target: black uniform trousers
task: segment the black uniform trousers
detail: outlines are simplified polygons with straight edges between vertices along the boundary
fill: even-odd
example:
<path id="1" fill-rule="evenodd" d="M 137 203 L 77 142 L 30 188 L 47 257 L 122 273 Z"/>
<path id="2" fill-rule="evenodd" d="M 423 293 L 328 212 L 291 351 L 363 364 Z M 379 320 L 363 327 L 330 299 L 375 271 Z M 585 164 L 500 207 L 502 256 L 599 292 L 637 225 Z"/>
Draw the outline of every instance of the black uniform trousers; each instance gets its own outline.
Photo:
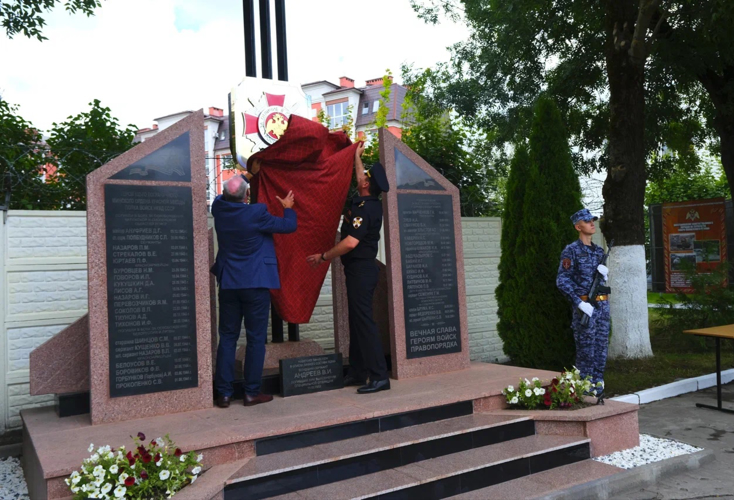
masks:
<path id="1" fill-rule="evenodd" d="M 373 317 L 373 298 L 378 279 L 379 270 L 373 259 L 356 259 L 347 263 L 344 267 L 346 282 L 348 305 L 350 336 L 349 361 L 350 365 L 350 374 L 361 381 L 368 378 L 372 381 L 384 380 L 388 378 L 387 368 L 376 322 Z"/>

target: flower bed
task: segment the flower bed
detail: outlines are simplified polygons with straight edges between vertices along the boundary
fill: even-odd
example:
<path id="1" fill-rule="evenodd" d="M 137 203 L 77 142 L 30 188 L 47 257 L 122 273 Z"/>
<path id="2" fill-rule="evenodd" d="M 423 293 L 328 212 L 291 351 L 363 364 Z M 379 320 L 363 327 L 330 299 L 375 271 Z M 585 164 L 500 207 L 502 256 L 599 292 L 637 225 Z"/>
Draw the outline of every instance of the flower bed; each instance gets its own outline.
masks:
<path id="1" fill-rule="evenodd" d="M 152 439 L 145 447 L 145 434 L 139 433 L 134 439 L 135 450 L 126 451 L 124 445 L 116 450 L 107 445 L 95 450 L 94 444 L 90 444 L 88 451 L 93 454 L 84 461 L 79 471 L 74 471 L 65 481 L 74 495 L 74 499 L 110 499 L 114 498 L 149 499 L 169 498 L 185 486 L 195 481 L 201 472 L 203 456 L 193 452 L 185 453 L 172 442 L 168 435 L 163 438 Z"/>
<path id="2" fill-rule="evenodd" d="M 551 381 L 550 385 L 544 386 L 536 376 L 532 380 L 521 379 L 517 389 L 511 385 L 505 388 L 502 392 L 511 408 L 530 410 L 537 409 L 546 409 L 550 410 L 559 409 L 571 410 L 583 408 L 591 405 L 583 400 L 583 395 L 597 396 L 603 389 L 603 381 L 593 385 L 589 376 L 581 378 L 579 370 L 574 367 L 573 371 L 566 370 Z"/>

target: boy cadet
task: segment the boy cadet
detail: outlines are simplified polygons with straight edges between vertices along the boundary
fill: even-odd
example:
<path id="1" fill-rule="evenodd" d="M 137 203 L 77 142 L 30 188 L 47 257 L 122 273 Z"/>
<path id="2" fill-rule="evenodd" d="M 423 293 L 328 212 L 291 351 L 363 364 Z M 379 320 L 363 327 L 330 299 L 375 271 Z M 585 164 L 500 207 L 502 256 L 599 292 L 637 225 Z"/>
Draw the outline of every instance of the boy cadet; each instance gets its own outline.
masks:
<path id="1" fill-rule="evenodd" d="M 561 260 L 558 270 L 556 283 L 558 288 L 574 306 L 572 325 L 576 348 L 576 367 L 580 372 L 581 377 L 591 376 L 592 385 L 592 395 L 598 396 L 598 403 L 603 404 L 603 376 L 606 363 L 610 323 L 610 315 L 608 294 L 598 295 L 596 308 L 589 303 L 587 294 L 591 287 L 596 271 L 601 274 L 605 283 L 608 277 L 608 268 L 601 263 L 604 256 L 602 248 L 592 242 L 592 236 L 596 231 L 595 222 L 599 218 L 592 215 L 588 209 L 582 209 L 572 215 L 571 220 L 579 234 L 579 239 L 565 247 L 561 255 Z M 585 314 L 590 318 L 587 326 L 582 325 L 582 319 Z"/>
<path id="2" fill-rule="evenodd" d="M 352 199 L 351 208 L 344 218 L 341 228 L 341 241 L 336 246 L 321 254 L 313 254 L 306 259 L 313 268 L 341 255 L 346 279 L 350 337 L 349 360 L 350 369 L 344 381 L 346 386 L 363 386 L 358 389 L 358 394 L 368 394 L 390 389 L 390 382 L 377 326 L 374 320 L 372 304 L 379 271 L 375 261 L 377 253 L 383 214 L 379 193 L 389 191 L 389 185 L 384 168 L 380 163 L 375 163 L 369 171 L 365 171 L 361 157 L 365 149 L 364 142 L 355 151 L 354 166 L 359 196 Z"/>

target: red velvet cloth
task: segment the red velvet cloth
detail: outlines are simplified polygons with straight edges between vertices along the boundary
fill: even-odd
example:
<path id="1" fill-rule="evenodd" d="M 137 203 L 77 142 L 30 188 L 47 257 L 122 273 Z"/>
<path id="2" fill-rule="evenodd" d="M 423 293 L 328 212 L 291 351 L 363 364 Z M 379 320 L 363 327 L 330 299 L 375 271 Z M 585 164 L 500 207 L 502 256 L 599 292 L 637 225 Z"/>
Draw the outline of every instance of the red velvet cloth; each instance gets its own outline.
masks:
<path id="1" fill-rule="evenodd" d="M 279 268 L 281 289 L 271 291 L 272 300 L 278 314 L 286 321 L 300 324 L 309 322 L 321 290 L 329 265 L 325 263 L 313 269 L 305 261 L 308 255 L 325 252 L 334 246 L 341 215 L 351 182 L 356 145 L 343 132 L 331 133 L 321 124 L 292 114 L 286 133 L 274 144 L 252 156 L 247 163 L 258 157 L 261 161 L 261 170 L 252 180 L 251 193 L 258 203 L 264 203 L 272 215 L 282 216 L 283 209 L 276 196 L 284 197 L 291 189 L 294 194 L 298 225 L 295 233 L 274 235 L 275 250 Z"/>

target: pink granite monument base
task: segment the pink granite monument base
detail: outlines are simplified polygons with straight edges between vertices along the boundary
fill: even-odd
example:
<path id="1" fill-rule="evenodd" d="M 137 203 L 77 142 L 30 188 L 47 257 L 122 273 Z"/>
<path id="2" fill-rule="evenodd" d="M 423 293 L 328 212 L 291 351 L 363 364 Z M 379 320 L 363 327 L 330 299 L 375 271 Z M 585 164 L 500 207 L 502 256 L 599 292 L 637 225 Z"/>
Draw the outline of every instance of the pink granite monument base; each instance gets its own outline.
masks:
<path id="1" fill-rule="evenodd" d="M 467 370 L 393 381 L 391 390 L 365 397 L 350 388 L 285 398 L 277 397 L 270 403 L 249 408 L 235 403 L 229 409 L 211 408 L 175 414 L 146 417 L 141 419 L 92 425 L 89 414 L 59 419 L 51 408 L 37 408 L 21 411 L 24 428 L 24 469 L 32 499 L 48 498 L 52 500 L 71 497 L 63 480 L 89 456 L 87 449 L 90 442 L 98 446 L 132 446 L 132 437 L 138 432 L 157 437 L 168 434 L 184 452 L 195 451 L 203 453 L 205 468 L 214 473 L 207 478 L 208 471 L 194 485 L 188 486 L 177 495 L 184 499 L 209 499 L 221 492 L 228 478 L 255 454 L 253 445 L 256 439 L 277 436 L 466 401 L 473 401 L 476 412 L 490 402 L 504 399 L 501 392 L 503 388 L 521 378 L 537 377 L 549 383 L 556 374 L 552 372 L 474 362 Z M 609 436 L 620 436 L 616 449 L 635 445 L 631 437 L 639 406 L 609 401 L 606 406 L 566 412 L 536 412 L 532 415 L 540 432 L 583 436 L 582 432 L 589 432 L 595 456 L 611 450 Z M 553 413 L 563 414 L 550 421 Z M 511 415 L 518 415 L 523 412 L 512 411 Z M 614 417 L 621 417 L 614 425 Z M 502 410 L 506 416 L 511 410 Z"/>
<path id="2" fill-rule="evenodd" d="M 88 315 L 84 315 L 78 320 L 41 345 L 30 353 L 30 395 L 59 394 L 89 391 L 90 386 L 89 369 L 90 365 L 89 356 L 89 320 Z"/>
<path id="3" fill-rule="evenodd" d="M 87 223 L 89 298 L 89 329 L 91 388 L 91 420 L 93 424 L 99 424 L 213 407 L 210 289 L 206 196 L 208 182 L 204 168 L 204 112 L 199 110 L 142 143 L 89 174 L 87 178 Z M 166 186 L 187 188 L 191 190 L 193 213 L 193 253 L 195 310 L 191 311 L 195 321 L 198 386 L 191 388 L 112 398 L 110 388 L 110 350 L 108 304 L 108 267 L 105 198 L 105 186 L 113 184 L 135 186 Z M 177 159 L 176 152 L 168 152 L 168 158 L 159 157 L 153 165 L 128 169 L 133 164 L 142 160 L 180 137 L 188 133 L 190 180 L 170 180 L 174 177 L 166 172 L 167 166 Z M 152 177 L 152 181 L 132 180 Z M 155 175 L 167 180 L 155 180 Z M 152 173 L 144 172 L 149 168 Z"/>
<path id="4" fill-rule="evenodd" d="M 417 377 L 433 374 L 467 369 L 470 363 L 461 221 L 460 198 L 458 189 L 399 139 L 385 129 L 379 129 L 380 161 L 385 168 L 390 186 L 390 191 L 382 194 L 384 213 L 384 236 L 387 255 L 388 295 L 392 359 L 392 377 L 397 379 Z M 402 194 L 432 197 L 450 196 L 453 216 L 453 231 L 456 284 L 459 332 L 447 334 L 458 336 L 459 351 L 442 354 L 438 351 L 433 355 L 419 357 L 411 351 L 406 338 L 406 319 L 403 272 L 401 257 L 404 251 L 401 247 L 400 209 L 399 198 Z M 411 172 L 405 173 L 400 181 L 397 170 L 399 166 L 396 158 L 398 154 L 407 159 Z M 428 288 L 444 285 L 435 283 Z M 448 316 L 441 316 L 445 321 Z"/>
<path id="5" fill-rule="evenodd" d="M 536 423 L 536 434 L 545 435 L 582 436 L 591 439 L 591 457 L 603 456 L 618 451 L 635 447 L 639 445 L 638 405 L 607 400 L 604 405 L 594 405 L 576 410 L 537 410 L 531 411 L 508 409 L 505 396 L 475 400 L 474 404 L 475 412 L 495 414 L 530 416 Z M 595 398 L 588 398 L 589 403 L 595 402 Z"/>

